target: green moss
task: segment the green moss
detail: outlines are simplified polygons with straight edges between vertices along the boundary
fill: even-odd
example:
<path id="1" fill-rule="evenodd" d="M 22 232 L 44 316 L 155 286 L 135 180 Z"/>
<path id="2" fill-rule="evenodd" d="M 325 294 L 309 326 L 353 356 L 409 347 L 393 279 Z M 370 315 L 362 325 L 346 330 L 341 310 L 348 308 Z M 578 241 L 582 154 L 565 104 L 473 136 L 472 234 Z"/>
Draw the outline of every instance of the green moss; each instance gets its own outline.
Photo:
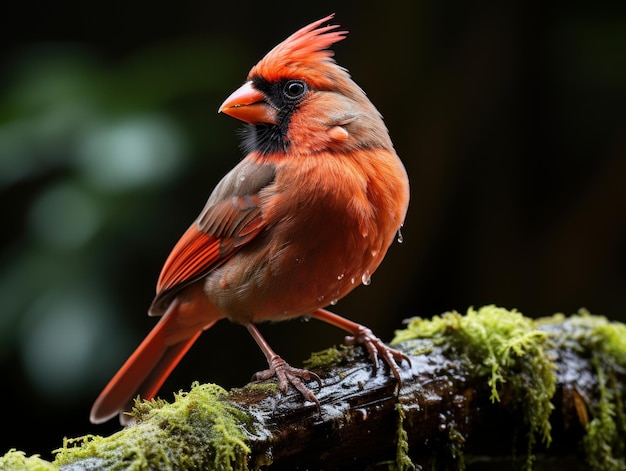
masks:
<path id="1" fill-rule="evenodd" d="M 600 397 L 593 413 L 594 417 L 587 425 L 586 430 L 587 432 L 583 440 L 583 444 L 590 469 L 607 471 L 612 470 L 626 470 L 624 459 L 624 440 L 623 419 L 616 412 L 615 407 L 616 403 L 614 395 L 615 389 L 614 381 L 607 382 L 604 370 L 598 355 L 594 355 L 592 360 L 597 372 Z M 621 430 L 618 430 L 618 425 L 621 425 Z"/>
<path id="2" fill-rule="evenodd" d="M 455 462 L 458 470 L 465 470 L 465 459 L 464 455 L 465 437 L 458 429 L 457 424 L 452 421 L 448 423 L 448 435 L 449 451 L 451 456 Z"/>
<path id="3" fill-rule="evenodd" d="M 593 333 L 601 338 L 598 343 L 601 348 L 601 351 L 607 356 L 611 358 L 611 361 L 620 366 L 626 366 L 626 325 L 620 323 L 610 322 L 603 318 L 605 322 L 598 325 L 594 328 Z"/>
<path id="4" fill-rule="evenodd" d="M 49 462 L 42 459 L 37 455 L 27 457 L 24 452 L 18 451 L 11 449 L 4 456 L 0 457 L 0 470 L 27 471 L 57 471 L 58 467 Z"/>
<path id="5" fill-rule="evenodd" d="M 65 440 L 63 448 L 55 451 L 57 455 L 54 463 L 60 466 L 95 457 L 98 459 L 98 467 L 129 470 L 152 469 L 201 469 L 248 470 L 247 457 L 250 450 L 246 443 L 246 430 L 251 428 L 251 419 L 242 411 L 220 399 L 227 392 L 217 385 L 193 383 L 191 391 L 178 393 L 173 404 L 167 404 L 162 401 L 139 402 L 134 411 L 138 421 L 137 425 L 128 427 L 109 437 L 87 436 L 72 440 Z"/>
<path id="6" fill-rule="evenodd" d="M 586 425 L 586 434 L 582 441 L 589 467 L 593 470 L 626 470 L 626 424 L 623 406 L 624 402 L 623 388 L 614 373 L 626 369 L 626 326 L 620 323 L 610 322 L 604 317 L 591 315 L 583 309 L 576 315 L 568 317 L 557 315 L 552 318 L 544 320 L 543 323 L 559 322 L 563 324 L 563 331 L 567 333 L 559 339 L 559 344 L 590 355 L 598 381 L 598 398 L 587 405 L 592 418 Z"/>
<path id="7" fill-rule="evenodd" d="M 353 346 L 349 346 L 341 344 L 338 348 L 336 346 L 317 352 L 313 352 L 310 357 L 310 358 L 303 361 L 305 368 L 310 369 L 328 369 L 343 362 L 352 360 L 358 357 L 358 353 Z"/>
<path id="8" fill-rule="evenodd" d="M 590 470 L 626 470 L 626 425 L 624 406 L 623 373 L 626 369 L 626 326 L 582 311 L 577 315 L 566 317 L 560 314 L 536 321 L 522 316 L 519 312 L 487 305 L 477 310 L 470 308 L 465 316 L 452 311 L 430 319 L 413 319 L 405 330 L 398 331 L 393 343 L 404 342 L 403 349 L 409 344 L 420 354 L 428 353 L 436 344 L 459 353 L 462 363 L 479 377 L 484 378 L 493 402 L 499 402 L 504 387 L 522 412 L 529 431 L 526 468 L 531 469 L 534 460 L 533 451 L 538 438 L 550 444 L 550 417 L 555 386 L 554 366 L 547 353 L 549 347 L 568 348 L 590 358 L 598 379 L 597 394 L 587 405 L 590 417 L 582 443 Z M 46 471 L 79 462 L 84 469 L 201 469 L 242 470 L 271 463 L 271 456 L 263 457 L 265 461 L 249 464 L 247 438 L 259 432 L 247 414 L 222 399 L 226 391 L 215 385 L 200 385 L 195 383 L 189 392 L 176 394 L 173 405 L 161 400 L 137 403 L 134 412 L 138 423 L 109 437 L 89 436 L 65 440 L 53 463 L 13 450 L 0 457 L 0 469 Z M 329 368 L 359 355 L 361 350 L 351 347 L 341 346 L 313 354 L 306 363 L 308 368 Z M 404 426 L 404 411 L 398 403 L 397 454 L 393 469 L 407 470 L 415 468 L 408 455 L 408 439 Z M 464 439 L 455 427 L 450 427 L 450 454 L 462 470 Z M 276 383 L 248 385 L 245 389 L 276 389 Z"/>
<path id="9" fill-rule="evenodd" d="M 409 447 L 408 440 L 408 436 L 404 426 L 405 413 L 401 403 L 395 403 L 395 409 L 398 415 L 397 426 L 396 451 L 396 456 L 395 469 L 399 471 L 407 471 L 416 469 L 415 465 L 410 458 L 408 454 Z"/>
<path id="10" fill-rule="evenodd" d="M 237 391 L 243 393 L 246 391 L 258 391 L 264 393 L 278 393 L 279 391 L 277 382 L 254 382 L 256 383 L 251 383 L 247 385 L 243 388 L 238 388 Z"/>
<path id="11" fill-rule="evenodd" d="M 469 359 L 468 363 L 476 375 L 485 378 L 490 388 L 492 402 L 500 401 L 500 388 L 504 382 L 514 391 L 510 396 L 517 401 L 524 415 L 524 419 L 529 428 L 527 469 L 532 467 L 533 457 L 532 452 L 538 435 L 544 443 L 549 444 L 551 427 L 549 420 L 553 407 L 551 400 L 555 392 L 556 380 L 554 364 L 545 352 L 548 346 L 548 334 L 537 329 L 534 321 L 513 310 L 508 310 L 492 306 L 486 306 L 476 310 L 470 308 L 465 316 L 455 312 L 450 312 L 428 319 L 414 318 L 405 329 L 396 333 L 393 343 L 416 339 L 430 338 L 435 344 L 447 344 L 452 348 L 462 351 Z"/>

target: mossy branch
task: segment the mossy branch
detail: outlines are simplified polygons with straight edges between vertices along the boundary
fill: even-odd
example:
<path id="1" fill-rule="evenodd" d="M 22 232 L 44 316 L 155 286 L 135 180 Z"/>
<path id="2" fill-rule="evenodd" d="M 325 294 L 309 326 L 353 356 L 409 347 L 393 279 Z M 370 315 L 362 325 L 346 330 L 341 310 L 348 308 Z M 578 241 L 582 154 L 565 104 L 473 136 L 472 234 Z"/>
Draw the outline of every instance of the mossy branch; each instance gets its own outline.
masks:
<path id="1" fill-rule="evenodd" d="M 398 391 L 393 378 L 380 368 L 375 372 L 361 348 L 342 347 L 314 354 L 306 365 L 322 376 L 324 385 L 317 394 L 321 404 L 321 412 L 294 392 L 283 397 L 272 382 L 253 384 L 228 392 L 215 385 L 193 385 L 189 392 L 178 394 L 173 405 L 163 401 L 139 402 L 135 411 L 138 423 L 106 438 L 91 436 L 66 441 L 52 464 L 13 451 L 0 458 L 0 467 L 12 465 L 11 469 L 60 469 L 66 471 L 109 469 L 217 469 L 221 470 L 344 469 L 484 469 L 484 463 L 510 469 L 512 463 L 529 470 L 539 461 L 544 469 L 562 469 L 585 462 L 585 469 L 625 469 L 626 419 L 624 415 L 624 390 L 626 383 L 626 326 L 584 313 L 532 320 L 516 312 L 488 306 L 464 314 L 448 313 L 429 320 L 415 319 L 396 335 L 397 346 L 411 357 L 411 366 L 404 364 L 402 386 Z"/>

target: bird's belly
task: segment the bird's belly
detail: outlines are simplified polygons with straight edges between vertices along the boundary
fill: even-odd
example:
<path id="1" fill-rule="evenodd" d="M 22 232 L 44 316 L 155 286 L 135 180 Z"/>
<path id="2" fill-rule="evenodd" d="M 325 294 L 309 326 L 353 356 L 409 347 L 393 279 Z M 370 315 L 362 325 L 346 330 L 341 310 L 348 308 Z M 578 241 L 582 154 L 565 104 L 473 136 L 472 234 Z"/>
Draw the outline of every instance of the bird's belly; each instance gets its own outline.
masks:
<path id="1" fill-rule="evenodd" d="M 357 231 L 334 230 L 327 220 L 322 230 L 290 231 L 290 237 L 280 237 L 281 231 L 273 231 L 271 239 L 262 236 L 252 244 L 239 252 L 226 264 L 216 270 L 207 278 L 204 291 L 225 316 L 235 322 L 242 323 L 286 319 L 310 313 L 317 309 L 333 304 L 362 283 L 369 284 L 369 277 L 378 266 L 388 246 L 388 242 L 380 238 L 376 231 L 367 234 Z"/>

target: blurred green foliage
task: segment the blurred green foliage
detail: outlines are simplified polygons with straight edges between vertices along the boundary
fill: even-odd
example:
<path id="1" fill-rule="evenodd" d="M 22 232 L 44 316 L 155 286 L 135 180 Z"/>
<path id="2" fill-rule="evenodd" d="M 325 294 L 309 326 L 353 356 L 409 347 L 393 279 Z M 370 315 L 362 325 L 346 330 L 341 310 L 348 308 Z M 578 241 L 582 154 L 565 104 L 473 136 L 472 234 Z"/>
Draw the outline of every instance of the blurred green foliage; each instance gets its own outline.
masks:
<path id="1" fill-rule="evenodd" d="M 7 355 L 13 347 L 21 351 L 25 370 L 34 385 L 67 401 L 79 395 L 93 382 L 94 366 L 113 367 L 111 350 L 128 341 L 121 318 L 114 313 L 124 310 L 113 284 L 115 272 L 102 268 L 107 261 L 119 257 L 118 242 L 148 215 L 155 215 L 154 199 L 190 171 L 193 137 L 173 104 L 180 100 L 217 90 L 226 74 L 215 74 L 212 63 L 227 69 L 229 61 L 225 50 L 218 51 L 210 41 L 177 41 L 144 50 L 120 64 L 106 66 L 95 54 L 80 48 L 57 45 L 35 45 L 21 52 L 0 102 L 0 186 L 15 190 L 36 183 L 20 203 L 24 212 L 10 222 L 24 225 L 2 253 L 3 263 L 0 269 L 0 298 L 6 301 L 0 321 L 0 354 Z M 213 139 L 209 125 L 205 139 Z"/>

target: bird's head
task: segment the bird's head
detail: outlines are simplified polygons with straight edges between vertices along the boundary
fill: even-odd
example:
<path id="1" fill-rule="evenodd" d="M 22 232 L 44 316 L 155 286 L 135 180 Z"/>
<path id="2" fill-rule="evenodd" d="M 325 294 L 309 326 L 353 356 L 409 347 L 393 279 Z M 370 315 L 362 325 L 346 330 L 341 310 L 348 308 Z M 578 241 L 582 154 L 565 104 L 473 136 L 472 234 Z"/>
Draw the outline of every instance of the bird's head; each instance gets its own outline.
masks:
<path id="1" fill-rule="evenodd" d="M 293 152 L 308 154 L 330 149 L 363 147 L 369 145 L 391 148 L 391 142 L 380 115 L 360 88 L 351 79 L 347 70 L 337 65 L 329 48 L 333 44 L 344 39 L 347 32 L 338 30 L 338 25 L 320 26 L 335 16 L 331 14 L 300 29 L 270 51 L 250 70 L 246 82 L 226 99 L 218 110 L 247 123 L 243 143 L 244 151 L 269 155 Z"/>

